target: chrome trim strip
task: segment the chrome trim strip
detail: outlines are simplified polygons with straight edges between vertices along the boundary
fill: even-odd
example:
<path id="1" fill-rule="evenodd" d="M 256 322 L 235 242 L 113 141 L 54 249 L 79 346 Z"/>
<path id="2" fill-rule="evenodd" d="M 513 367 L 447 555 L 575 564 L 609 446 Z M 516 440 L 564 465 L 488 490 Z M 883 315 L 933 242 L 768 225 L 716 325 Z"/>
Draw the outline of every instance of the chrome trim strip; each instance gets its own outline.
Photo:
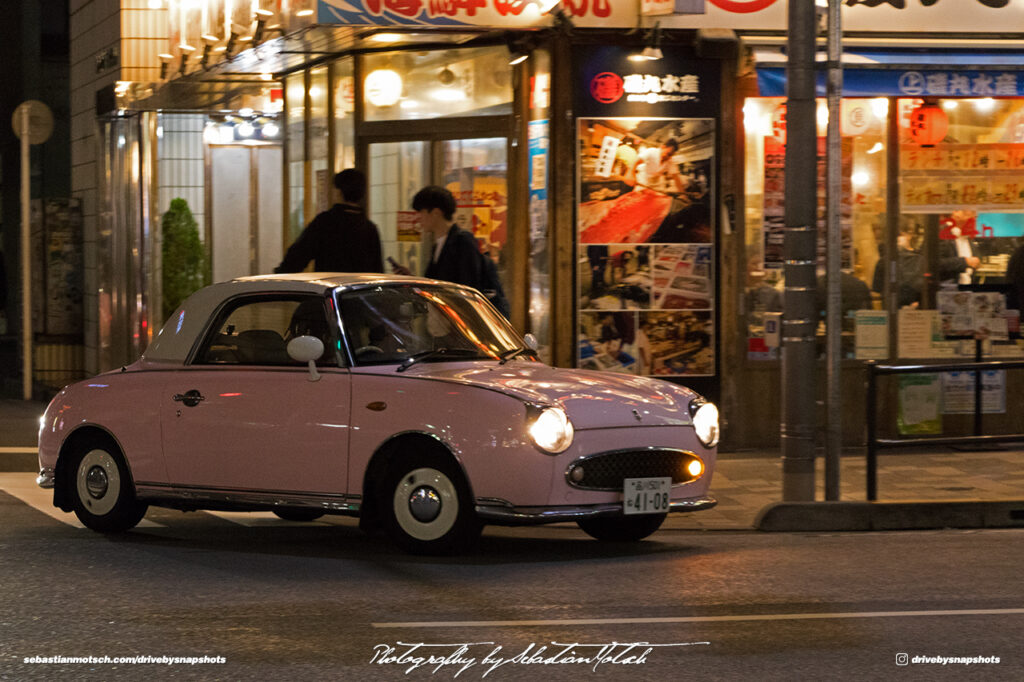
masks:
<path id="1" fill-rule="evenodd" d="M 475 510 L 478 516 L 486 522 L 495 525 L 535 525 L 605 516 L 623 516 L 623 503 L 614 503 L 580 506 L 548 506 L 516 507 L 507 501 L 495 498 L 478 498 Z M 709 495 L 670 501 L 669 513 L 690 512 L 708 509 L 716 505 L 717 501 Z"/>
<path id="2" fill-rule="evenodd" d="M 332 494 L 305 492 L 265 491 L 234 489 L 212 489 L 195 486 L 177 486 L 148 483 L 138 483 L 135 488 L 139 500 L 162 506 L 189 509 L 207 509 L 271 510 L 278 508 L 300 508 L 315 509 L 327 513 L 358 515 L 361 507 L 361 494 Z"/>
<path id="3" fill-rule="evenodd" d="M 648 446 L 637 448 L 625 448 L 595 453 L 576 458 L 567 465 L 564 474 L 565 480 L 570 487 L 580 490 L 607 492 L 621 492 L 622 488 L 603 488 L 582 486 L 572 481 L 570 475 L 573 468 L 584 463 L 588 460 L 603 456 L 647 451 L 652 452 L 667 452 L 679 454 L 691 457 L 704 463 L 704 459 L 692 451 L 675 448 Z M 671 487 L 674 488 L 691 483 L 701 478 L 702 476 L 677 483 L 673 483 Z"/>
<path id="4" fill-rule="evenodd" d="M 53 467 L 46 467 L 41 469 L 36 479 L 37 485 L 44 489 L 53 489 L 55 486 L 55 472 Z"/>

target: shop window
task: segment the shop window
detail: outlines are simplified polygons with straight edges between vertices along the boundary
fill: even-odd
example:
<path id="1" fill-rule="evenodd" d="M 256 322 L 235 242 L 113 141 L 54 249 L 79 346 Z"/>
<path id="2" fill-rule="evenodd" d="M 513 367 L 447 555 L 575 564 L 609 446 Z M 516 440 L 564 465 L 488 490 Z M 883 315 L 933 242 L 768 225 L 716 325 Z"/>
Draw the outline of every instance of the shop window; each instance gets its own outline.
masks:
<path id="1" fill-rule="evenodd" d="M 328 166 L 328 145 L 329 141 L 328 128 L 328 67 L 310 69 L 309 88 L 309 103 L 310 111 L 308 119 L 309 149 L 309 162 L 312 181 L 312 206 L 307 207 L 307 212 L 310 217 L 326 210 L 333 204 L 332 195 L 333 181 Z"/>
<path id="2" fill-rule="evenodd" d="M 782 312 L 784 279 L 783 265 L 786 119 L 784 98 L 750 98 L 744 104 L 746 213 L 745 218 L 746 250 L 746 274 L 743 304 L 747 327 L 748 357 L 752 359 L 778 358 L 778 349 L 773 346 L 771 333 L 765 334 L 766 324 L 771 331 L 774 313 Z M 879 258 L 879 245 L 883 243 L 886 206 L 886 161 L 887 99 L 847 99 L 842 102 L 841 140 L 842 158 L 842 190 L 840 222 L 842 232 L 841 275 L 844 354 L 854 355 L 857 311 L 881 309 L 881 296 L 871 288 Z M 820 320 L 819 334 L 824 335 L 825 265 L 825 138 L 828 116 L 824 99 L 818 101 L 818 272 Z"/>
<path id="3" fill-rule="evenodd" d="M 841 200 L 844 355 L 864 359 L 920 359 L 974 356 L 980 337 L 986 356 L 1020 355 L 1018 302 L 1007 271 L 1012 254 L 1024 244 L 1024 104 L 1015 99 L 878 99 L 845 99 L 842 104 L 843 195 Z M 744 300 L 750 359 L 774 359 L 779 353 L 766 343 L 765 321 L 782 308 L 783 276 L 785 113 L 783 98 L 751 98 L 744 105 L 747 269 Z M 898 165 L 899 203 L 895 253 L 887 256 L 886 158 L 888 102 L 898 107 L 899 135 Z M 819 272 L 824 275 L 824 137 L 827 118 L 824 101 L 819 99 Z M 896 348 L 890 348 L 888 325 L 895 325 Z M 884 299 L 888 279 L 890 297 Z"/>
<path id="4" fill-rule="evenodd" d="M 372 121 L 417 119 L 457 116 L 510 114 L 512 101 L 511 68 L 508 63 L 508 50 L 504 47 L 487 47 L 457 50 L 393 52 L 365 55 L 364 76 L 365 120 Z"/>

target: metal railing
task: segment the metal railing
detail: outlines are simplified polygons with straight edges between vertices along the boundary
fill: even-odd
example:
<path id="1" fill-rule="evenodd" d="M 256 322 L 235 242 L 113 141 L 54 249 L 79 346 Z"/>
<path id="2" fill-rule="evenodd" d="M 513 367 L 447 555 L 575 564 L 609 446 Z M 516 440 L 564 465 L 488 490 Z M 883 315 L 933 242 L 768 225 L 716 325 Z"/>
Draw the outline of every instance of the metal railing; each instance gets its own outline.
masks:
<path id="1" fill-rule="evenodd" d="M 993 435 L 982 435 L 982 373 L 986 371 L 1024 369 L 1024 361 L 977 361 L 966 363 L 887 365 L 878 365 L 873 362 L 867 362 L 867 393 L 866 397 L 867 423 L 866 487 L 868 501 L 875 501 L 877 497 L 877 455 L 880 448 L 907 447 L 925 445 L 951 445 L 955 446 L 986 445 L 1005 442 L 1024 441 L 1024 433 Z M 965 371 L 974 373 L 974 436 L 946 436 L 903 438 L 894 439 L 878 438 L 877 423 L 877 378 L 881 375 L 912 374 L 929 374 Z"/>

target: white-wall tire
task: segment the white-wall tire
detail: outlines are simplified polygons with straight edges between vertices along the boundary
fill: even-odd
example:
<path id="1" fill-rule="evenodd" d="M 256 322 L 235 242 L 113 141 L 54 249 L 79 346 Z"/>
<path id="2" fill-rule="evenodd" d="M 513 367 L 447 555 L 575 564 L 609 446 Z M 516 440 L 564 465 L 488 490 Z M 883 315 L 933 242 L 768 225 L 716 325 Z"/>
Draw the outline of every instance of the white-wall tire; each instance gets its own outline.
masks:
<path id="1" fill-rule="evenodd" d="M 97 437 L 90 437 L 77 443 L 65 456 L 69 458 L 66 468 L 66 479 L 63 484 L 75 514 L 86 527 L 101 532 L 121 532 L 136 526 L 146 513 L 148 505 L 137 500 L 129 469 L 123 456 L 116 447 L 105 439 Z"/>
<path id="2" fill-rule="evenodd" d="M 452 458 L 436 452 L 427 452 L 422 454 L 410 453 L 395 456 L 389 464 L 381 486 L 378 490 L 378 507 L 386 529 L 393 541 L 406 551 L 417 554 L 454 554 L 467 550 L 478 539 L 482 526 L 475 513 L 469 488 L 460 469 Z"/>

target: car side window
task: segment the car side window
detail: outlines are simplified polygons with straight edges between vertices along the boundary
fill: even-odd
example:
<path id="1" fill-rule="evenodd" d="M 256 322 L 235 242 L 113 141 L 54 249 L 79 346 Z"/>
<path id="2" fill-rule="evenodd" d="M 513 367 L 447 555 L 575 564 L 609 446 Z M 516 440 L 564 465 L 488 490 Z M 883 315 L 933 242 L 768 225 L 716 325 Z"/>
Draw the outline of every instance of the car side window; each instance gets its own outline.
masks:
<path id="1" fill-rule="evenodd" d="M 316 363 L 321 366 L 339 366 L 337 334 L 327 315 L 327 302 L 322 296 L 282 296 L 241 298 L 231 302 L 220 311 L 196 355 L 192 364 L 283 366 L 296 366 L 301 365 L 290 358 L 287 352 L 287 343 L 298 336 L 314 335 L 324 343 L 325 352 Z"/>

